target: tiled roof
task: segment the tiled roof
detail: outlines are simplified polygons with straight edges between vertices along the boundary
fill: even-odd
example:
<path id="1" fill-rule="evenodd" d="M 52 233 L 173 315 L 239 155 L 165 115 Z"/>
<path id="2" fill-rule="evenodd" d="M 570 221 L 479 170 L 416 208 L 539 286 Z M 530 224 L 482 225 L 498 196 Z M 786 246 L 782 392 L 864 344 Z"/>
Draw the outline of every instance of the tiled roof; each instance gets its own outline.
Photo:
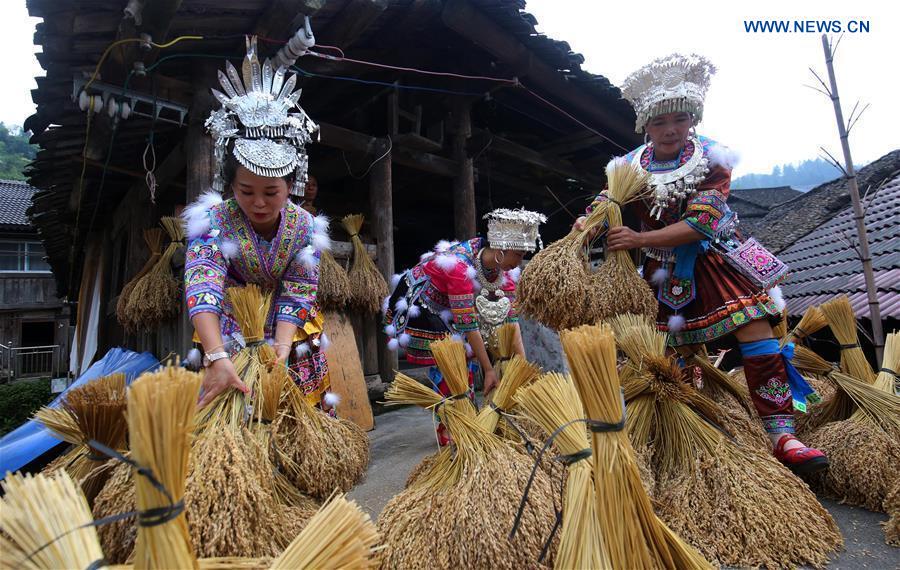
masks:
<path id="1" fill-rule="evenodd" d="M 869 315 L 862 264 L 852 244 L 856 244 L 856 228 L 851 207 L 846 207 L 777 255 L 791 267 L 791 275 L 782 288 L 791 314 L 798 315 L 811 305 L 820 304 L 840 293 L 847 294 L 858 317 L 867 319 Z M 868 199 L 863 202 L 867 232 L 882 318 L 900 319 L 900 173 L 896 173 L 876 194 L 873 190 Z"/>
<path id="2" fill-rule="evenodd" d="M 846 181 L 843 177 L 819 186 L 794 199 L 774 207 L 757 226 L 754 236 L 772 250 L 777 252 L 789 247 L 849 206 L 851 202 Z M 869 188 L 874 189 L 885 180 L 895 177 L 900 170 L 900 150 L 895 150 L 859 170 L 857 176 L 860 194 L 864 195 Z"/>
<path id="3" fill-rule="evenodd" d="M 32 195 L 38 190 L 24 181 L 0 180 L 0 229 L 9 230 L 26 230 L 31 227 L 25 211 L 30 207 Z"/>
<path id="4" fill-rule="evenodd" d="M 738 198 L 768 208 L 794 199 L 802 195 L 803 193 L 788 186 L 782 186 L 780 187 L 754 188 L 748 189 L 730 189 L 729 198 Z"/>

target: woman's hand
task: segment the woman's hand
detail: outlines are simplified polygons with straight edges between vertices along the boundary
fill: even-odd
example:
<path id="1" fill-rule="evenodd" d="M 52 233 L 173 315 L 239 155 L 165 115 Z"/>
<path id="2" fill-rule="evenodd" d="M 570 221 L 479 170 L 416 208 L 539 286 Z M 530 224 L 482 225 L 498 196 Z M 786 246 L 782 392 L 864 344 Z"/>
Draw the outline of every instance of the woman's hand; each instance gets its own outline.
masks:
<path id="1" fill-rule="evenodd" d="M 608 250 L 611 251 L 637 249 L 645 246 L 642 234 L 631 229 L 626 226 L 617 226 L 609 229 L 606 238 Z"/>
<path id="2" fill-rule="evenodd" d="M 275 343 L 274 348 L 276 356 L 275 361 L 275 365 L 286 365 L 289 358 L 291 349 L 291 345 L 287 343 Z"/>
<path id="3" fill-rule="evenodd" d="M 492 369 L 485 372 L 484 377 L 483 394 L 485 397 L 495 388 L 496 388 L 499 382 L 496 372 Z"/>
<path id="4" fill-rule="evenodd" d="M 220 394 L 229 389 L 237 389 L 245 394 L 249 393 L 249 389 L 240 379 L 237 374 L 233 364 L 230 358 L 222 358 L 213 362 L 204 372 L 201 388 L 201 396 L 198 404 L 198 408 L 203 408 L 212 401 Z"/>
<path id="5" fill-rule="evenodd" d="M 582 216 L 577 218 L 573 226 L 573 228 L 579 231 L 583 231 L 585 227 L 587 216 Z M 601 226 L 597 226 L 589 231 L 587 234 L 589 240 L 594 240 L 601 230 Z"/>

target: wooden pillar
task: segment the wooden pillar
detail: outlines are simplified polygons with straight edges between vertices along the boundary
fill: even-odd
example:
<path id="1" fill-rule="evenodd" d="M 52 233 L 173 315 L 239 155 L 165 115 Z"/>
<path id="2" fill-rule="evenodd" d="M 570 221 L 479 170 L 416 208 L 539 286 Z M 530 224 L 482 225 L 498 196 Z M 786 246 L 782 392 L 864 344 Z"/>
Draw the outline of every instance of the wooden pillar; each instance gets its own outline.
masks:
<path id="1" fill-rule="evenodd" d="M 211 188 L 214 171 L 213 140 L 206 132 L 204 123 L 217 102 L 210 92 L 210 88 L 216 85 L 217 69 L 219 62 L 208 60 L 196 60 L 192 67 L 192 84 L 193 98 L 189 113 L 189 121 L 184 146 L 186 161 L 186 181 L 185 204 L 193 202 L 204 192 Z M 177 347 L 183 357 L 190 350 L 193 334 L 193 327 L 189 319 L 186 306 L 182 305 L 182 316 L 177 335 Z"/>
<path id="2" fill-rule="evenodd" d="M 457 163 L 459 170 L 453 181 L 453 205 L 455 238 L 461 240 L 469 239 L 475 236 L 477 225 L 474 186 L 474 175 L 473 160 L 467 154 L 467 141 L 472 131 L 470 111 L 471 107 L 471 101 L 464 99 L 458 99 L 454 101 L 452 117 L 452 142 L 453 158 Z"/>
<path id="3" fill-rule="evenodd" d="M 376 265 L 389 284 L 395 270 L 393 233 L 392 178 L 392 157 L 388 155 L 374 165 L 369 176 L 369 195 L 373 237 L 376 241 Z M 387 341 L 381 326 L 380 315 L 376 315 L 374 326 L 376 333 L 378 371 L 382 382 L 391 382 L 398 365 L 397 353 L 387 348 Z"/>

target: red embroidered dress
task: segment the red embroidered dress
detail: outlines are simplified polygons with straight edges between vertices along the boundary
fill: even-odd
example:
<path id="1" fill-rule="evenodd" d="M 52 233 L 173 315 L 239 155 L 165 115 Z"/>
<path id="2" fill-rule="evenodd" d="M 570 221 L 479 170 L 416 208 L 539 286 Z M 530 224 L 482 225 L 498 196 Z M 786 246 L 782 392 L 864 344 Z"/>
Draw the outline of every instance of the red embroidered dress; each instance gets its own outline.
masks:
<path id="1" fill-rule="evenodd" d="M 479 329 L 475 298 L 481 289 L 476 272 L 476 256 L 487 243 L 482 237 L 466 241 L 450 243 L 447 248 L 424 255 L 421 262 L 401 275 L 400 279 L 388 301 L 385 313 L 385 321 L 390 336 L 397 336 L 406 349 L 407 361 L 423 365 L 434 365 L 430 350 L 430 343 L 449 334 L 459 334 Z M 507 271 L 502 275 L 503 283 L 501 287 L 504 296 L 510 300 L 510 309 L 505 322 L 518 322 L 515 298 L 515 282 Z"/>
<path id="2" fill-rule="evenodd" d="M 675 269 L 679 255 L 686 255 L 681 248 L 645 248 L 644 277 L 656 291 L 659 303 L 658 328 L 669 333 L 671 344 L 675 346 L 705 343 L 733 333 L 736 329 L 754 320 L 780 317 L 780 312 L 773 300 L 725 261 L 721 255 L 708 247 L 713 240 L 733 234 L 736 218 L 726 204 L 730 188 L 731 170 L 724 156 L 728 151 L 709 138 L 699 136 L 697 146 L 689 140 L 678 159 L 664 163 L 653 161 L 652 146 L 644 145 L 626 155 L 625 160 L 631 164 L 638 155 L 640 166 L 652 173 L 669 172 L 687 163 L 696 152 L 702 152 L 709 161 L 709 171 L 698 185 L 694 194 L 663 209 L 659 220 L 651 215 L 652 203 L 648 200 L 628 205 L 641 219 L 641 231 L 656 230 L 683 220 L 703 236 L 694 249 L 695 258 L 689 276 L 678 278 Z M 678 331 L 669 330 L 669 318 L 676 313 L 686 320 Z M 654 275 L 665 269 L 665 278 L 655 283 Z M 588 209 L 601 200 L 607 199 L 601 194 Z"/>

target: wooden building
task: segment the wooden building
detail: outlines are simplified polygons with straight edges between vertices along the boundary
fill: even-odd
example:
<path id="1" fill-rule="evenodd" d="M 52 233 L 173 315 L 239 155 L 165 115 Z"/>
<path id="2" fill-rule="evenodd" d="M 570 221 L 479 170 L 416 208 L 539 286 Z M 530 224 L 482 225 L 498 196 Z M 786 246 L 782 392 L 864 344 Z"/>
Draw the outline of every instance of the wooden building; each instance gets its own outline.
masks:
<path id="1" fill-rule="evenodd" d="M 77 299 L 90 246 L 102 259 L 89 266 L 100 272 L 101 304 L 98 330 L 100 350 L 120 344 L 162 355 L 187 349 L 190 327 L 186 320 L 136 338 L 125 335 L 113 317 L 118 290 L 139 270 L 147 255 L 140 233 L 198 196 L 211 182 L 211 142 L 202 125 L 215 101 L 208 91 L 227 57 L 238 65 L 244 54 L 244 34 L 258 34 L 261 56 L 271 56 L 310 18 L 320 56 L 306 55 L 297 61 L 304 110 L 321 125 L 320 141 L 310 148 L 310 170 L 320 181 L 318 208 L 335 219 L 352 212 L 366 213 L 368 242 L 375 244 L 376 263 L 386 276 L 417 261 L 418 255 L 442 238 L 468 238 L 481 229 L 481 216 L 492 208 L 522 206 L 549 214 L 544 241 L 560 238 L 603 183 L 603 167 L 610 157 L 638 145 L 632 108 L 606 79 L 582 70 L 583 57 L 535 30 L 536 21 L 518 0 L 26 0 L 31 15 L 43 18 L 35 33 L 39 61 L 47 72 L 32 95 L 38 110 L 25 124 L 41 148 L 27 175 L 38 189 L 30 216 L 44 241 L 60 295 Z M 376 337 L 375 318 L 360 323 L 366 374 L 389 374 L 394 362 Z M 79 108 L 78 97 L 107 48 L 108 56 L 87 91 L 104 97 L 103 112 L 90 116 Z M 109 98 L 134 103 L 130 118 L 109 118 Z M 199 36 L 159 50 L 133 41 L 143 35 L 159 45 L 184 35 Z M 155 202 L 144 177 L 153 164 L 150 144 L 155 155 Z"/>

